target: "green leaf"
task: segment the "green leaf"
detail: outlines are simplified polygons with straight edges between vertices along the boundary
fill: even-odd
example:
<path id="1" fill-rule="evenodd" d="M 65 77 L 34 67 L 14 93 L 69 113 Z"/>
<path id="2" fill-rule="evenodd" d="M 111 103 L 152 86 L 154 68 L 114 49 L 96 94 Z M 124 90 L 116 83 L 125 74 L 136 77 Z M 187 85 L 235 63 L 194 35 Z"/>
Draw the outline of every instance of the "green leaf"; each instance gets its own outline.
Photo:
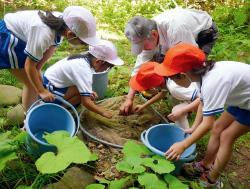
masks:
<path id="1" fill-rule="evenodd" d="M 89 159 L 89 161 L 95 161 L 99 159 L 96 153 L 91 153 L 91 155 Z"/>
<path id="2" fill-rule="evenodd" d="M 165 189 L 166 187 L 166 183 L 159 179 L 158 178 L 155 174 L 149 173 L 144 173 L 138 176 L 138 180 L 141 185 L 145 185 L 145 188 L 148 189 Z"/>
<path id="3" fill-rule="evenodd" d="M 105 184 L 110 184 L 111 181 L 105 180 L 106 179 L 102 180 L 101 179 L 100 183 Z"/>
<path id="4" fill-rule="evenodd" d="M 121 189 L 124 185 L 127 180 L 129 180 L 130 176 L 125 177 L 127 178 L 123 178 L 119 180 L 113 181 L 110 182 L 110 189 Z"/>
<path id="5" fill-rule="evenodd" d="M 145 167 L 139 165 L 133 166 L 132 167 L 129 163 L 125 162 L 118 162 L 116 165 L 117 170 L 121 171 L 125 171 L 125 172 L 133 174 L 138 173 L 142 173 L 146 170 Z"/>
<path id="6" fill-rule="evenodd" d="M 146 146 L 137 144 L 137 143 L 133 141 L 128 141 L 130 142 L 125 143 L 124 148 L 123 147 L 122 152 L 128 157 L 132 156 L 133 157 L 140 157 L 142 153 L 143 154 L 148 155 L 153 155 L 155 154 L 151 152 Z"/>
<path id="7" fill-rule="evenodd" d="M 86 185 L 86 189 L 105 189 L 105 186 L 101 184 L 91 184 L 87 186 Z"/>
<path id="8" fill-rule="evenodd" d="M 5 141 L 7 139 L 9 139 L 9 135 L 12 133 L 9 131 L 8 131 L 4 133 L 0 133 L 0 142 Z"/>
<path id="9" fill-rule="evenodd" d="M 45 153 L 37 160 L 35 164 L 36 164 L 38 170 L 43 173 L 56 173 L 66 168 L 72 163 L 84 164 L 85 163 L 90 159 L 91 154 L 89 150 L 83 142 L 79 140 L 77 136 L 73 137 L 73 138 L 66 136 L 62 133 L 54 132 L 54 133 L 45 135 L 44 137 L 48 143 L 55 145 L 58 149 L 58 152 L 56 156 L 53 152 L 49 152 Z"/>
<path id="10" fill-rule="evenodd" d="M 25 131 L 22 131 L 22 132 L 18 134 L 14 139 L 13 137 L 13 141 L 18 141 L 24 143 L 26 142 L 26 138 L 28 135 L 29 134 Z"/>
<path id="11" fill-rule="evenodd" d="M 21 185 L 16 189 L 33 189 L 33 187 L 29 186 L 25 186 Z"/>
<path id="12" fill-rule="evenodd" d="M 169 189 L 189 189 L 189 186 L 185 184 L 184 184 L 178 179 L 174 176 L 173 176 L 170 174 L 166 174 L 164 177 L 164 178 L 167 183 L 169 183 Z"/>
<path id="13" fill-rule="evenodd" d="M 11 133 L 12 132 L 8 131 L 5 133 L 0 133 L 0 171 L 4 169 L 6 165 L 6 161 L 7 162 L 10 160 L 15 159 L 17 158 L 16 154 L 17 146 L 11 144 L 12 140 L 9 137 L 9 136 Z"/>
<path id="14" fill-rule="evenodd" d="M 162 174 L 166 173 L 170 173 L 171 171 L 175 170 L 175 168 L 174 164 L 170 161 L 169 161 L 164 158 L 159 156 L 157 157 L 153 156 L 156 158 L 145 158 L 141 161 L 143 161 L 143 165 L 150 167 L 156 172 Z"/>

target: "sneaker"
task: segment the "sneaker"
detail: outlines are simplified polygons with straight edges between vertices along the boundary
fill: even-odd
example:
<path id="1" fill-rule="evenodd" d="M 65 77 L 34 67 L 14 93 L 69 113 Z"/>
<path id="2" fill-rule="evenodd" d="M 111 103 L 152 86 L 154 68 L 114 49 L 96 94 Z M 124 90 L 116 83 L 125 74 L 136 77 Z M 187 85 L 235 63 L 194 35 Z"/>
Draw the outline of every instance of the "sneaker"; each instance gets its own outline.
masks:
<path id="1" fill-rule="evenodd" d="M 204 189 L 211 188 L 219 188 L 219 189 L 223 188 L 223 183 L 219 180 L 215 181 L 217 182 L 212 182 L 204 172 L 201 177 L 200 178 L 200 179 L 193 181 L 203 187 Z"/>
<path id="2" fill-rule="evenodd" d="M 203 161 L 199 162 L 191 163 L 185 163 L 183 166 L 183 168 L 186 173 L 187 174 L 191 176 L 199 175 L 200 176 L 204 173 L 209 173 L 210 171 L 210 169 L 205 167 Z"/>

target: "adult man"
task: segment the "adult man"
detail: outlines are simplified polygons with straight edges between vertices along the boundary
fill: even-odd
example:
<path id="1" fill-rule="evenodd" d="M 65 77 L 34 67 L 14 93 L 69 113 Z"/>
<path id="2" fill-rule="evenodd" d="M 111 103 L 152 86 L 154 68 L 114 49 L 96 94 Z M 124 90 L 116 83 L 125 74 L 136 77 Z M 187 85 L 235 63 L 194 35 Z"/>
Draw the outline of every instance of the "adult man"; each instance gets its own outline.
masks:
<path id="1" fill-rule="evenodd" d="M 125 31 L 125 35 L 131 43 L 131 55 L 138 55 L 134 68 L 134 70 L 131 75 L 132 76 L 136 74 L 143 63 L 154 60 L 158 62 L 162 62 L 165 55 L 168 50 L 175 45 L 184 42 L 192 44 L 202 49 L 207 58 L 210 53 L 219 35 L 217 27 L 213 21 L 211 16 L 207 13 L 203 11 L 190 9 L 172 9 L 167 11 L 166 11 L 155 17 L 151 19 L 145 18 L 140 16 L 136 16 L 130 19 L 126 26 Z M 133 99 L 136 92 L 131 87 L 126 100 L 122 105 L 120 109 L 121 114 L 126 115 L 130 114 L 133 103 Z"/>

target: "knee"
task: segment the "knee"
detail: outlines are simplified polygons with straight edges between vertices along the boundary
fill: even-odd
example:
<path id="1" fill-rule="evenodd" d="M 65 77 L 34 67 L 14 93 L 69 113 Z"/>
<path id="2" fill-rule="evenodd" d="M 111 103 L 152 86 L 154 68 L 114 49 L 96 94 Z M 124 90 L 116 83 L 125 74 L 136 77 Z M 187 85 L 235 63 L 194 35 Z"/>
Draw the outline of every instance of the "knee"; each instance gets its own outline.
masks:
<path id="1" fill-rule="evenodd" d="M 212 134 L 215 135 L 221 135 L 221 134 L 223 130 L 219 123 L 217 122 L 215 122 L 212 129 Z"/>
<path id="2" fill-rule="evenodd" d="M 232 138 L 234 137 L 229 137 L 231 136 L 229 132 L 228 133 L 226 129 L 225 131 L 222 132 L 220 138 L 220 146 L 225 146 L 227 147 L 232 146 L 233 148 L 233 145 L 236 139 Z"/>

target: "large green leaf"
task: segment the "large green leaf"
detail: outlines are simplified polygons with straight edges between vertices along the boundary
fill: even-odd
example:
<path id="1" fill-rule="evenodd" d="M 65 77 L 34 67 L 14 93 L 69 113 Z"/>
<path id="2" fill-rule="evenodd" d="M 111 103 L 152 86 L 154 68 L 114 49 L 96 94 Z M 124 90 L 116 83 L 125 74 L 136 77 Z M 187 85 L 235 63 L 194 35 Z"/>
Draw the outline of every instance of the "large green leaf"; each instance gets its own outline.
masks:
<path id="1" fill-rule="evenodd" d="M 165 189 L 166 187 L 166 183 L 163 181 L 159 179 L 158 178 L 155 174 L 149 173 L 144 173 L 138 176 L 138 180 L 141 185 L 145 185 L 145 189 Z"/>
<path id="2" fill-rule="evenodd" d="M 168 184 L 169 182 L 169 189 L 189 189 L 189 186 L 185 184 L 184 184 L 178 179 L 170 174 L 166 174 L 164 177 L 165 180 Z"/>
<path id="3" fill-rule="evenodd" d="M 127 180 L 129 180 L 130 176 L 125 177 L 127 178 L 123 178 L 119 180 L 111 181 L 110 184 L 110 189 L 119 189 L 123 188 L 124 185 Z"/>
<path id="4" fill-rule="evenodd" d="M 153 155 L 155 154 L 151 152 L 146 146 L 137 144 L 137 143 L 133 141 L 130 141 L 126 143 L 125 144 L 122 150 L 122 152 L 128 157 L 140 157 L 141 155 L 142 154 L 149 155 Z"/>
<path id="5" fill-rule="evenodd" d="M 9 136 L 11 133 L 12 132 L 8 131 L 5 133 L 0 133 L 0 171 L 4 169 L 6 165 L 6 161 L 7 162 L 10 160 L 15 159 L 17 158 L 16 154 L 17 146 L 11 144 L 12 142 L 12 141 L 9 137 Z"/>
<path id="6" fill-rule="evenodd" d="M 142 159 L 143 163 L 143 165 L 150 167 L 156 172 L 162 174 L 169 173 L 175 169 L 174 163 L 173 165 L 172 162 L 169 161 L 164 158 L 158 158 L 160 157 L 159 155 L 156 159 L 152 158 L 146 158 Z"/>
<path id="7" fill-rule="evenodd" d="M 15 138 L 13 138 L 14 141 L 18 141 L 24 143 L 26 142 L 26 138 L 28 135 L 29 134 L 25 131 L 20 132 Z"/>
<path id="8" fill-rule="evenodd" d="M 121 171 L 125 171 L 125 172 L 133 174 L 138 173 L 142 173 L 146 170 L 145 167 L 138 165 L 132 166 L 127 162 L 118 162 L 116 165 L 117 170 Z"/>
<path id="9" fill-rule="evenodd" d="M 105 189 L 105 186 L 101 184 L 91 184 L 87 186 L 86 185 L 86 189 Z"/>
<path id="10" fill-rule="evenodd" d="M 61 133 L 53 132 L 55 133 L 45 135 L 44 137 L 48 143 L 55 145 L 58 149 L 58 151 L 57 156 L 55 153 L 51 152 L 44 153 L 36 162 L 35 164 L 36 164 L 38 170 L 43 173 L 56 173 L 66 168 L 72 163 L 84 164 L 85 163 L 90 159 L 91 154 L 89 150 L 83 142 L 79 140 L 77 136 L 73 137 L 73 138 L 66 136 L 64 135 L 66 134 Z"/>

